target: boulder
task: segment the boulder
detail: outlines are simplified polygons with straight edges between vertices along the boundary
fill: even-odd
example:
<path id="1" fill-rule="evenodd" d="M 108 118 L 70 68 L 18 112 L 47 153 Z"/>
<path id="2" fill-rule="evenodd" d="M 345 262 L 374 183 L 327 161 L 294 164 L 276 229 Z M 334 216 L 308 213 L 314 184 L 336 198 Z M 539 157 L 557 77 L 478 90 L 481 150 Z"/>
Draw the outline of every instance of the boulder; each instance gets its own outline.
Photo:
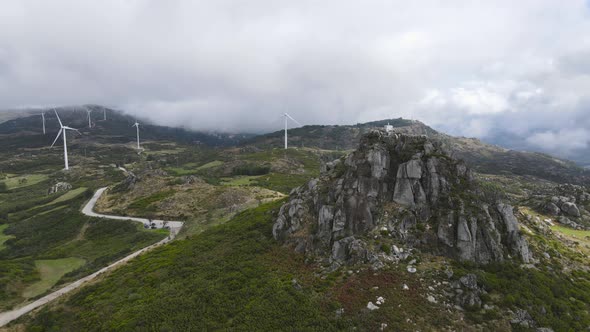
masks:
<path id="1" fill-rule="evenodd" d="M 561 210 L 556 204 L 552 202 L 548 202 L 544 207 L 543 210 L 550 215 L 557 216 L 561 211 Z"/>
<path id="2" fill-rule="evenodd" d="M 574 217 L 580 217 L 580 212 L 578 208 L 575 203 L 569 202 L 564 202 L 560 207 L 563 212 L 568 215 Z"/>
<path id="3" fill-rule="evenodd" d="M 467 274 L 459 279 L 462 285 L 468 289 L 473 290 L 477 289 L 478 285 L 477 284 L 477 276 L 473 274 Z"/>
<path id="4" fill-rule="evenodd" d="M 482 301 L 480 296 L 483 292 L 481 288 L 477 285 L 477 276 L 473 274 L 468 274 L 458 279 L 460 280 L 453 283 L 453 287 L 455 290 L 455 303 L 462 307 L 472 308 L 476 307 L 478 308 L 482 306 Z"/>
<path id="5" fill-rule="evenodd" d="M 561 224 L 572 228 L 575 229 L 580 229 L 581 227 L 579 224 L 575 222 L 564 216 L 560 216 L 558 220 Z"/>
<path id="6" fill-rule="evenodd" d="M 371 311 L 378 310 L 379 308 L 380 307 L 376 305 L 372 302 L 368 302 L 367 307 L 367 309 Z"/>
<path id="7" fill-rule="evenodd" d="M 521 309 L 517 309 L 517 311 L 515 312 L 511 321 L 511 324 L 519 325 L 520 327 L 528 329 L 533 328 L 534 328 L 535 324 L 535 323 L 528 311 Z"/>
<path id="8" fill-rule="evenodd" d="M 198 177 L 191 175 L 187 175 L 189 176 L 184 176 L 180 177 L 180 181 L 185 185 L 188 185 L 202 181 Z"/>

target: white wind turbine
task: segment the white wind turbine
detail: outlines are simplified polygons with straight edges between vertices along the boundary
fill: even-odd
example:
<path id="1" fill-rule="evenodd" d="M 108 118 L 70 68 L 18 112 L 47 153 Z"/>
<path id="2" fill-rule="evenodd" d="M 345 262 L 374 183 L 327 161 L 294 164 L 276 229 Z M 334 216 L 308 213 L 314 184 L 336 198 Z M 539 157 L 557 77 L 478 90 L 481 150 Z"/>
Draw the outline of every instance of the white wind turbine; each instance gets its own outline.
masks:
<path id="1" fill-rule="evenodd" d="M 286 113 L 284 113 L 285 129 L 284 146 L 285 150 L 288 149 L 288 119 L 290 119 L 297 124 L 301 126 L 302 126 L 300 123 L 288 114 Z"/>
<path id="2" fill-rule="evenodd" d="M 77 132 L 80 133 L 77 129 L 66 126 L 63 125 L 56 110 L 54 110 L 60 125 L 60 129 L 51 147 L 53 147 L 57 141 L 61 133 L 62 134 L 63 132 L 64 153 L 65 170 L 69 170 L 68 156 L 67 151 L 66 131 L 68 130 L 72 130 Z"/>
<path id="3" fill-rule="evenodd" d="M 91 114 L 92 110 L 88 108 L 86 108 L 87 115 L 88 119 L 88 126 L 90 129 L 92 125 L 91 120 Z"/>
<path id="4" fill-rule="evenodd" d="M 140 146 L 139 133 L 139 125 L 140 125 L 137 121 L 137 119 L 134 124 L 133 123 L 132 127 L 136 127 L 137 137 L 137 150 L 141 150 Z"/>
<path id="5" fill-rule="evenodd" d="M 43 133 L 46 134 L 45 119 L 45 112 L 44 112 L 40 113 L 40 114 L 42 118 L 42 121 Z"/>
<path id="6" fill-rule="evenodd" d="M 107 120 L 106 113 L 106 108 L 103 108 L 103 120 L 106 121 Z"/>

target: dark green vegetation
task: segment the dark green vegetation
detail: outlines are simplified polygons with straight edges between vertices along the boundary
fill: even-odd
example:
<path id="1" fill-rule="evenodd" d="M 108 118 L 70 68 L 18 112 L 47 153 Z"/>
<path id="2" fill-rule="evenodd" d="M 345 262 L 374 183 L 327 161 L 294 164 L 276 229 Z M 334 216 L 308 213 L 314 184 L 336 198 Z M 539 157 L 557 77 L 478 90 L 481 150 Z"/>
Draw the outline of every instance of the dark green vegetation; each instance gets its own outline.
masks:
<path id="1" fill-rule="evenodd" d="M 286 151 L 282 149 L 272 149 L 263 151 L 244 148 L 243 149 L 217 150 L 200 147 L 183 147 L 184 151 L 180 151 L 169 158 L 156 160 L 148 156 L 147 161 L 167 170 L 169 174 L 179 177 L 191 175 L 197 176 L 205 180 L 208 184 L 218 185 L 232 178 L 238 179 L 244 176 L 257 176 L 251 180 L 239 185 L 257 186 L 281 192 L 287 194 L 294 188 L 303 184 L 308 180 L 319 175 L 321 160 L 332 160 L 341 156 L 343 152 L 312 149 L 291 149 Z"/>
<path id="2" fill-rule="evenodd" d="M 399 282 L 407 282 L 415 289 L 421 286 L 404 272 L 395 270 L 381 272 L 377 275 L 370 272 L 348 277 L 336 272 L 323 279 L 312 276 L 314 267 L 304 264 L 302 256 L 294 254 L 287 248 L 279 247 L 271 236 L 272 221 L 281 202 L 274 202 L 242 213 L 227 223 L 208 230 L 196 237 L 176 242 L 145 255 L 116 271 L 100 282 L 84 288 L 56 307 L 44 309 L 27 323 L 30 331 L 155 330 L 247 330 L 251 331 L 314 330 L 326 331 L 348 329 L 355 326 L 374 331 L 384 322 L 400 328 L 415 326 L 405 321 L 408 316 L 421 327 L 430 330 L 450 324 L 453 316 L 433 311 L 431 305 L 413 292 L 402 293 Z M 385 295 L 390 303 L 383 307 L 383 313 L 367 312 L 364 306 L 377 295 Z M 380 293 L 370 293 L 375 285 L 385 289 Z M 344 308 L 345 315 L 336 316 L 336 309 Z M 428 315 L 429 322 L 420 318 Z"/>
<path id="3" fill-rule="evenodd" d="M 269 173 L 271 168 L 270 167 L 270 166 L 261 165 L 249 164 L 245 164 L 247 165 L 239 166 L 233 169 L 233 174 L 236 175 L 244 175 L 249 176 L 264 175 Z"/>
<path id="4" fill-rule="evenodd" d="M 575 271 L 570 275 L 549 267 L 524 269 L 517 265 L 506 263 L 479 267 L 464 265 L 458 265 L 454 268 L 458 276 L 468 273 L 475 273 L 483 287 L 489 293 L 484 298 L 488 303 L 492 303 L 501 307 L 515 310 L 525 308 L 539 326 L 550 327 L 556 331 L 578 331 L 585 330 L 590 324 L 590 273 L 583 271 Z M 486 316 L 472 311 L 469 316 L 475 321 L 485 321 Z M 518 326 L 513 326 L 518 330 Z"/>
<path id="5" fill-rule="evenodd" d="M 0 307 L 5 309 L 21 301 L 22 292 L 25 287 L 39 278 L 33 267 L 34 260 L 73 257 L 85 259 L 86 264 L 72 272 L 65 275 L 60 283 L 75 280 L 96 270 L 134 251 L 144 247 L 163 238 L 165 234 L 144 230 L 131 222 L 97 219 L 83 216 L 78 211 L 84 200 L 78 198 L 70 204 L 55 208 L 23 220 L 11 220 L 4 233 L 12 237 L 5 242 L 5 249 L 0 252 L 0 300 Z"/>
<path id="6" fill-rule="evenodd" d="M 84 216 L 79 212 L 82 206 L 97 187 L 105 183 L 119 181 L 123 177 L 120 171 L 109 168 L 90 168 L 84 171 L 73 169 L 69 174 L 54 170 L 61 166 L 41 162 L 46 159 L 40 156 L 37 163 L 17 158 L 6 158 L 3 165 L 9 165 L 9 172 L 4 173 L 2 183 L 8 184 L 0 194 L 0 224 L 2 244 L 0 248 L 0 310 L 4 311 L 23 302 L 29 294 L 41 295 L 46 292 L 40 287 L 36 291 L 26 292 L 27 288 L 42 279 L 35 265 L 38 260 L 78 259 L 86 263 L 59 278 L 58 285 L 78 279 L 134 251 L 160 240 L 166 235 L 158 232 L 148 231 L 131 222 L 95 219 Z M 69 191 L 48 195 L 48 188 L 55 183 L 66 181 L 74 187 Z M 51 281 L 46 284 L 51 287 L 56 281 Z M 27 173 L 31 169 L 35 169 L 37 173 Z M 6 152 L 0 151 L 6 157 Z"/>

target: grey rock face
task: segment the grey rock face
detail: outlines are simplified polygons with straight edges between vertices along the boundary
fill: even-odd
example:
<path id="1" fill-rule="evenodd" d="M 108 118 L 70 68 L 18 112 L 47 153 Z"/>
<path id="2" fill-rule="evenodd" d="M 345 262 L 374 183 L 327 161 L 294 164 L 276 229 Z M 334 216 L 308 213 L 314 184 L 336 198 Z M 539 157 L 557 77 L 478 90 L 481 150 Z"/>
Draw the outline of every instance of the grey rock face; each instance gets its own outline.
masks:
<path id="1" fill-rule="evenodd" d="M 519 234 L 518 222 L 516 218 L 513 213 L 513 207 L 509 205 L 505 204 L 498 204 L 498 210 L 500 213 L 505 225 L 506 238 L 508 246 L 514 255 L 519 255 L 523 262 L 528 263 L 530 262 L 532 257 L 530 252 L 528 248 L 528 244 L 524 238 Z"/>
<path id="2" fill-rule="evenodd" d="M 426 201 L 426 195 L 420 181 L 422 177 L 422 171 L 423 165 L 421 160 L 412 160 L 410 161 L 399 165 L 397 173 L 395 186 L 393 196 L 393 200 L 397 203 L 414 207 L 419 204 L 424 204 Z"/>
<path id="3" fill-rule="evenodd" d="M 580 217 L 580 212 L 576 204 L 575 204 L 571 202 L 564 202 L 561 206 L 561 210 L 566 214 L 570 216 L 576 217 Z"/>
<path id="4" fill-rule="evenodd" d="M 470 170 L 461 162 L 453 159 L 436 143 L 422 136 L 386 135 L 379 132 L 372 132 L 362 138 L 360 148 L 338 162 L 331 162 L 320 178 L 292 191 L 290 199 L 281 209 L 273 227 L 273 235 L 277 240 L 293 246 L 298 250 L 312 256 L 327 257 L 333 263 L 376 262 L 378 250 L 367 239 L 369 233 L 384 229 L 410 248 L 422 246 L 435 253 L 466 261 L 485 263 L 504 260 L 507 255 L 515 255 L 527 263 L 531 257 L 526 240 L 520 235 L 519 227 L 511 206 L 492 202 L 485 202 L 476 194 L 477 185 Z M 388 208 L 391 214 L 383 213 Z"/>
<path id="5" fill-rule="evenodd" d="M 518 325 L 524 328 L 532 328 L 536 325 L 530 314 L 525 310 L 519 309 L 517 309 L 516 313 L 515 313 L 513 319 L 512 317 L 511 324 L 513 324 Z"/>
<path id="6" fill-rule="evenodd" d="M 544 206 L 544 210 L 549 214 L 555 216 L 560 215 L 558 214 L 562 211 L 561 210 L 554 202 L 549 202 Z"/>
<path id="7" fill-rule="evenodd" d="M 452 284 L 456 294 L 454 300 L 456 304 L 462 307 L 481 307 L 482 303 L 480 296 L 483 292 L 481 288 L 477 285 L 477 277 L 473 274 L 468 274 L 460 278 L 458 282 L 456 281 Z"/>
<path id="8" fill-rule="evenodd" d="M 477 277 L 473 274 L 467 274 L 459 279 L 462 285 L 468 289 L 475 290 L 473 289 L 477 289 Z"/>
<path id="9" fill-rule="evenodd" d="M 141 179 L 132 172 L 128 171 L 126 172 L 127 176 L 122 182 L 115 186 L 114 191 L 126 191 L 133 190 L 136 184 Z"/>

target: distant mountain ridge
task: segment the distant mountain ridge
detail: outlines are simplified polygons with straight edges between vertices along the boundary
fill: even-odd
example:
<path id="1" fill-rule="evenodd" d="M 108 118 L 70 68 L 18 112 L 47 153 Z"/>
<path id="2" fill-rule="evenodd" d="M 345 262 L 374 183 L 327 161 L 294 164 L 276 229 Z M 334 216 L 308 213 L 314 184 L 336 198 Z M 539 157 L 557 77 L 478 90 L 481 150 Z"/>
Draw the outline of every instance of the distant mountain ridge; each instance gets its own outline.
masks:
<path id="1" fill-rule="evenodd" d="M 391 125 L 395 132 L 411 135 L 423 135 L 442 142 L 454 157 L 465 160 L 474 170 L 482 173 L 527 175 L 561 183 L 577 183 L 590 185 L 590 166 L 581 167 L 572 162 L 541 153 L 516 151 L 485 143 L 475 138 L 455 137 L 441 133 L 419 121 L 397 118 L 350 125 L 309 125 L 289 130 L 289 145 L 295 147 L 309 147 L 332 150 L 352 150 L 357 148 L 361 137 L 373 129 Z M 189 144 L 202 144 L 213 147 L 246 146 L 254 146 L 258 148 L 279 148 L 283 146 L 284 134 L 283 130 L 262 135 L 217 133 L 213 132 L 197 132 L 186 129 L 154 125 L 140 118 L 142 139 L 151 140 L 169 140 Z M 116 143 L 132 142 L 136 138 L 131 126 L 136 119 L 119 111 L 97 105 L 83 105 L 57 108 L 65 124 L 79 129 L 84 133 L 90 133 L 104 140 Z M 50 144 L 58 130 L 55 115 L 50 111 L 46 113 L 47 135 L 42 135 L 40 109 L 25 110 L 25 116 L 10 119 L 0 123 L 0 148 L 29 147 L 40 147 Z M 93 128 L 89 130 L 85 108 L 93 109 L 92 118 Z M 102 121 L 105 109 L 107 113 L 107 121 Z"/>
<path id="2" fill-rule="evenodd" d="M 101 142 L 109 142 L 120 143 L 131 142 L 135 140 L 135 129 L 131 127 L 136 119 L 119 111 L 97 105 L 85 105 L 83 106 L 72 106 L 56 108 L 64 124 L 78 129 L 85 134 L 84 138 L 93 136 L 100 137 Z M 15 147 L 38 147 L 50 144 L 59 129 L 57 119 L 52 109 L 45 109 L 46 126 L 47 134 L 43 136 L 42 127 L 41 109 L 28 111 L 22 116 L 10 119 L 0 123 L 0 136 L 3 141 L 0 146 L 11 145 Z M 211 132 L 201 132 L 178 128 L 156 125 L 147 120 L 139 118 L 140 126 L 140 136 L 145 140 L 170 140 L 190 144 L 203 144 L 214 147 L 233 146 L 251 137 L 249 134 L 231 134 Z M 88 120 L 86 108 L 92 110 L 91 117 L 92 128 L 88 128 Z M 103 120 L 105 110 L 107 115 L 107 121 Z"/>
<path id="3" fill-rule="evenodd" d="M 338 125 L 322 126 L 318 125 L 306 126 L 289 130 L 289 141 L 292 146 L 303 147 L 315 147 L 325 149 L 350 150 L 357 149 L 361 136 L 376 128 L 382 128 L 388 124 L 392 126 L 394 131 L 402 134 L 417 135 L 423 135 L 442 142 L 454 157 L 465 160 L 473 168 L 481 173 L 528 175 L 561 183 L 565 182 L 590 184 L 590 172 L 571 161 L 565 160 L 542 153 L 511 150 L 495 145 L 485 143 L 476 138 L 454 137 L 437 131 L 419 121 L 397 118 L 352 125 Z M 281 147 L 283 143 L 284 131 L 278 131 L 273 133 L 257 136 L 243 143 L 261 146 Z"/>

